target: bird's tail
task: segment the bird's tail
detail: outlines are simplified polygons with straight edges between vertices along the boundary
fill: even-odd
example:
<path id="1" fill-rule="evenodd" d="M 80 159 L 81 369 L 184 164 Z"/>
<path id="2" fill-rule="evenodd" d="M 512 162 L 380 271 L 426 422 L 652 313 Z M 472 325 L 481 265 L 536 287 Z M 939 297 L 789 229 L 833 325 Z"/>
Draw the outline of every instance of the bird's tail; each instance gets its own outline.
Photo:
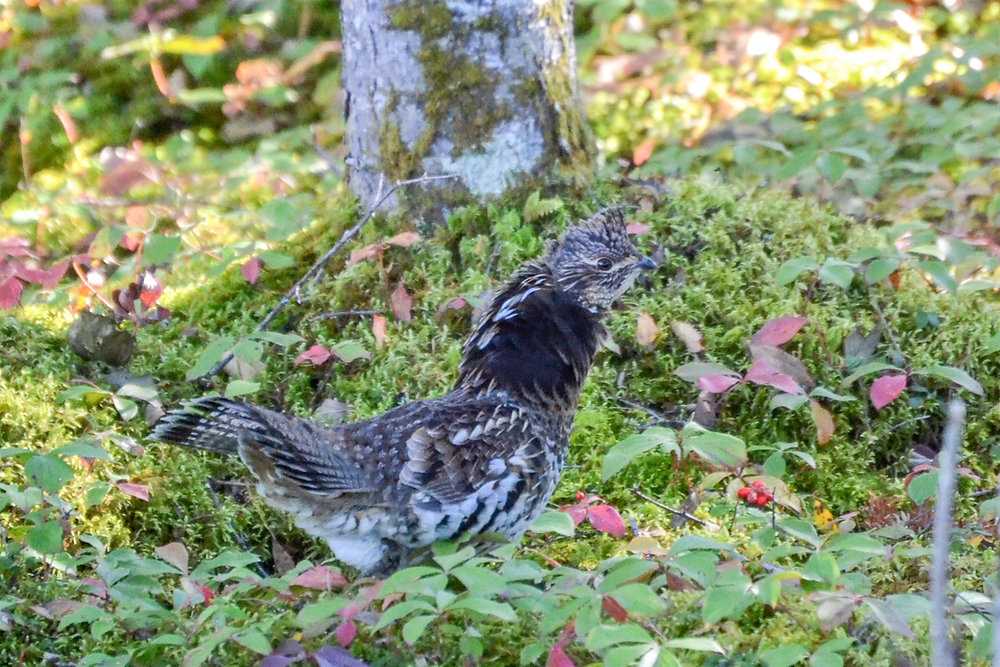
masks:
<path id="1" fill-rule="evenodd" d="M 240 435 L 267 433 L 271 430 L 261 411 L 245 403 L 217 396 L 200 398 L 186 403 L 182 409 L 171 411 L 157 422 L 151 435 L 152 439 L 177 445 L 233 455 L 237 454 Z"/>

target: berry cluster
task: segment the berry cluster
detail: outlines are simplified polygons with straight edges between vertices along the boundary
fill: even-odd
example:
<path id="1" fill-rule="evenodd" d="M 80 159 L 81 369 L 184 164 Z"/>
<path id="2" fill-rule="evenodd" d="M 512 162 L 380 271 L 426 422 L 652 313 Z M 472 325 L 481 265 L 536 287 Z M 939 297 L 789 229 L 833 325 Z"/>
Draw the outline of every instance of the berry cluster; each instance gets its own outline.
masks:
<path id="1" fill-rule="evenodd" d="M 773 494 L 761 480 L 756 480 L 749 486 L 740 488 L 737 492 L 737 497 L 744 501 L 749 505 L 754 505 L 762 508 L 767 506 L 773 499 Z"/>

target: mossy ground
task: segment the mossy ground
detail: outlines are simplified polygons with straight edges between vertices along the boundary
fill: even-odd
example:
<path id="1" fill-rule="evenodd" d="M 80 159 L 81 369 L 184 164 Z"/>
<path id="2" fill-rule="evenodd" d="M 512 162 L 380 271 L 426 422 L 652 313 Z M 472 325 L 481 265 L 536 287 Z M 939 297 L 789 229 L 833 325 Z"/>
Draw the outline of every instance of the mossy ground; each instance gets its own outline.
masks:
<path id="1" fill-rule="evenodd" d="M 880 231 L 818 208 L 813 201 L 764 192 L 748 193 L 710 182 L 684 182 L 638 219 L 653 226 L 638 242 L 648 250 L 661 243 L 667 250 L 662 267 L 611 315 L 609 325 L 621 353 L 601 352 L 583 394 L 566 472 L 552 502 L 571 503 L 579 490 L 598 493 L 644 530 L 663 529 L 663 544 L 698 528 L 671 529 L 670 515 L 634 496 L 632 487 L 679 507 L 704 474 L 690 462 L 676 468 L 663 456 L 647 455 L 606 483 L 601 480 L 601 462 L 609 447 L 649 424 L 648 414 L 621 405 L 622 398 L 686 418 L 698 392 L 671 372 L 690 358 L 668 327 L 672 320 L 690 321 L 703 333 L 708 358 L 739 370 L 748 367 L 747 339 L 765 320 L 793 313 L 808 316 L 809 324 L 787 348 L 802 359 L 818 384 L 858 397 L 856 401 L 831 405 L 837 427 L 831 442 L 818 447 L 808 409 L 771 411 L 769 390 L 751 386 L 736 389 L 724 402 L 716 429 L 742 437 L 750 446 L 792 440 L 817 458 L 817 470 L 791 466 L 789 486 L 822 502 L 836 515 L 861 509 L 873 494 L 908 504 L 901 481 L 908 470 L 907 454 L 914 443 L 936 443 L 942 423 L 941 391 L 930 392 L 919 408 L 900 400 L 881 412 L 874 411 L 859 387 L 843 388 L 842 340 L 857 326 L 873 326 L 872 298 L 879 301 L 898 345 L 913 367 L 935 363 L 959 365 L 983 383 L 987 398 L 970 401 L 965 466 L 995 484 L 995 446 L 1000 427 L 1000 355 L 986 356 L 977 343 L 1000 330 L 996 304 L 985 297 L 937 294 L 914 272 L 905 273 L 900 286 L 841 289 L 807 282 L 782 288 L 773 278 L 779 264 L 797 255 L 846 257 L 856 248 L 880 244 Z M 296 350 L 269 349 L 255 402 L 307 415 L 320 394 L 350 403 L 361 419 L 408 400 L 444 393 L 454 381 L 462 340 L 471 327 L 469 310 L 440 312 L 441 306 L 460 294 L 472 300 L 497 281 L 484 273 L 495 251 L 497 277 L 541 251 L 543 239 L 604 202 L 636 194 L 607 185 L 547 221 L 523 225 L 516 206 L 466 209 L 413 248 L 388 248 L 381 260 L 346 266 L 340 256 L 302 306 L 291 305 L 274 327 L 302 334 L 308 344 L 360 340 L 373 357 L 327 370 L 294 366 Z M 240 486 L 248 479 L 239 463 L 147 442 L 145 456 L 134 457 L 119 451 L 78 475 L 63 496 L 73 508 L 71 541 L 88 532 L 115 547 L 131 547 L 144 554 L 169 541 L 183 541 L 195 563 L 228 547 L 246 547 L 269 561 L 273 536 L 298 559 L 324 560 L 330 553 Z M 170 272 L 163 301 L 174 313 L 169 323 L 141 328 L 131 373 L 154 375 L 167 406 L 208 390 L 184 380 L 188 369 L 212 335 L 247 335 L 320 249 L 328 247 L 353 220 L 353 204 L 341 201 L 323 221 L 296 236 L 284 250 L 298 259 L 295 268 L 267 272 L 251 287 L 234 267 L 215 279 L 205 278 L 196 263 Z M 46 451 L 86 434 L 110 430 L 142 439 L 149 431 L 140 419 L 124 424 L 108 401 L 91 406 L 55 399 L 76 377 L 100 381 L 100 370 L 76 357 L 64 344 L 70 317 L 62 306 L 30 305 L 0 316 L 0 445 Z M 97 649 L 113 655 L 141 638 L 114 631 L 98 641 L 35 615 L 18 628 L 26 634 L 0 634 L 0 660 L 37 660 L 46 650 L 69 658 Z M 725 625 L 724 640 L 734 657 L 795 638 L 812 647 L 823 640 L 813 609 L 799 601 Z M 624 543 L 582 527 L 574 539 L 527 538 L 523 553 L 587 568 L 624 551 Z M 388 294 L 401 279 L 414 297 L 414 321 L 389 323 L 387 344 L 377 347 L 368 318 L 311 319 L 322 312 L 361 308 L 390 312 Z M 868 572 L 875 594 L 927 590 L 926 559 L 872 564 Z M 41 602 L 61 597 L 69 585 L 56 571 L 12 569 L 2 576 L 10 596 Z M 957 546 L 953 558 L 956 582 L 979 589 L 996 556 L 978 543 Z M 81 497 L 91 482 L 121 475 L 150 486 L 149 504 L 112 492 L 100 506 L 85 511 Z M 700 632 L 699 598 L 691 593 L 670 594 L 671 613 L 658 621 L 668 637 Z M 505 623 L 485 656 L 493 664 L 511 664 L 534 629 Z M 855 660 L 887 665 L 895 651 L 909 651 L 920 661 L 925 644 L 879 640 L 856 649 Z M 640 310 L 651 314 L 664 331 L 650 350 L 635 343 L 635 320 Z M 423 639 L 416 652 L 452 662 L 458 637 L 447 634 Z M 369 641 L 363 634 L 360 655 L 394 665 L 402 644 Z M 358 244 L 374 242 L 403 229 L 397 222 L 381 220 L 367 226 Z M 0 482 L 23 483 L 21 466 L 0 458 Z M 250 664 L 252 654 L 230 645 L 220 664 Z M 960 521 L 973 516 L 975 503 L 965 493 L 957 503 Z M 750 544 L 742 528 L 725 529 L 716 538 Z M 8 511 L 0 519 L 14 537 L 25 529 Z M 920 327 L 921 312 L 938 313 L 939 327 Z M 279 641 L 289 625 L 277 622 L 272 637 Z M 717 507 L 710 502 L 695 513 L 710 517 Z"/>

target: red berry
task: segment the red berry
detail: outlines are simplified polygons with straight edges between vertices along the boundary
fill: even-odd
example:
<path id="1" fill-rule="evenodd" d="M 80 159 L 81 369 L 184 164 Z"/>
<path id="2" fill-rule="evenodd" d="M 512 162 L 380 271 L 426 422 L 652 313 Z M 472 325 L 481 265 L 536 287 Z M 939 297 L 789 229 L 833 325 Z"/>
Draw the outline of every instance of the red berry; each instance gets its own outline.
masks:
<path id="1" fill-rule="evenodd" d="M 576 500 L 579 502 L 584 500 L 586 496 L 586 494 L 585 493 L 581 491 L 577 491 L 576 494 Z"/>
<path id="2" fill-rule="evenodd" d="M 751 491 L 750 487 L 743 487 L 737 490 L 737 497 L 743 500 L 746 500 Z"/>
<path id="3" fill-rule="evenodd" d="M 759 507 L 766 507 L 771 499 L 769 495 L 765 494 L 759 494 L 755 500 L 755 504 Z"/>
<path id="4" fill-rule="evenodd" d="M 751 484 L 755 490 L 761 491 L 766 490 L 766 484 L 761 480 L 756 480 Z"/>
<path id="5" fill-rule="evenodd" d="M 748 494 L 746 498 L 746 502 L 751 505 L 757 503 L 758 495 L 756 491 L 751 490 Z"/>

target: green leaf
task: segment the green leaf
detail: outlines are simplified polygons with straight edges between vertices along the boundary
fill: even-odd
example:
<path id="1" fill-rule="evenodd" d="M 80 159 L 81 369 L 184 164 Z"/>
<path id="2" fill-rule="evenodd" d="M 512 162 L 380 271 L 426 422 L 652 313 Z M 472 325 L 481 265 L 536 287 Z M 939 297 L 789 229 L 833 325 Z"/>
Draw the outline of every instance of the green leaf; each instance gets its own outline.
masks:
<path id="1" fill-rule="evenodd" d="M 346 340 L 331 345 L 330 349 L 342 362 L 347 363 L 360 359 L 370 359 L 371 355 L 358 340 Z"/>
<path id="2" fill-rule="evenodd" d="M 86 492 L 84 498 L 86 508 L 94 507 L 102 503 L 104 499 L 107 495 L 111 488 L 110 484 L 106 482 L 97 482 L 90 487 Z"/>
<path id="3" fill-rule="evenodd" d="M 838 154 L 832 152 L 828 152 L 821 155 L 817 162 L 817 168 L 822 175 L 831 182 L 835 183 L 840 180 L 847 168 L 847 162 Z"/>
<path id="4" fill-rule="evenodd" d="M 571 517 L 565 512 L 554 510 L 547 510 L 537 518 L 528 530 L 534 533 L 555 533 L 569 537 L 573 537 L 575 533 L 575 526 Z"/>
<path id="5" fill-rule="evenodd" d="M 768 650 L 760 654 L 760 658 L 766 667 L 790 667 L 798 663 L 810 655 L 809 651 L 803 646 L 798 644 L 792 644 Z"/>
<path id="6" fill-rule="evenodd" d="M 662 448 L 667 452 L 678 452 L 677 437 L 673 430 L 661 427 L 652 427 L 641 433 L 630 436 L 610 449 L 604 457 L 602 467 L 602 477 L 604 481 L 608 480 L 642 453 L 658 448 Z"/>
<path id="7" fill-rule="evenodd" d="M 536 190 L 525 201 L 523 212 L 523 217 L 525 222 L 530 223 L 547 216 L 557 211 L 563 207 L 563 202 L 557 198 L 548 198 L 544 199 L 540 197 L 540 193 Z"/>
<path id="8" fill-rule="evenodd" d="M 831 258 L 826 260 L 820 269 L 819 274 L 820 281 L 827 284 L 833 284 L 845 290 L 849 288 L 853 280 L 855 274 L 853 265 L 841 260 Z"/>
<path id="9" fill-rule="evenodd" d="M 63 529 L 61 525 L 58 521 L 48 521 L 31 528 L 27 535 L 27 543 L 29 547 L 42 554 L 56 554 L 63 551 Z"/>
<path id="10" fill-rule="evenodd" d="M 645 644 L 651 642 L 652 638 L 644 628 L 634 623 L 607 625 L 599 625 L 590 630 L 585 641 L 585 645 L 588 650 L 599 652 L 607 648 L 621 644 L 638 643 Z"/>
<path id="11" fill-rule="evenodd" d="M 925 260 L 918 263 L 918 267 L 929 275 L 938 286 L 951 293 L 955 293 L 957 289 L 957 282 L 951 274 L 949 268 L 944 262 L 937 260 Z"/>
<path id="12" fill-rule="evenodd" d="M 73 610 L 61 618 L 58 627 L 60 631 L 72 625 L 79 624 L 89 624 L 95 621 L 112 617 L 109 613 L 97 607 L 90 605 L 84 605 Z"/>
<path id="13" fill-rule="evenodd" d="M 862 377 L 885 370 L 902 371 L 897 367 L 883 362 L 873 361 L 864 364 L 860 366 L 845 379 L 842 384 L 846 386 L 851 384 Z"/>
<path id="14" fill-rule="evenodd" d="M 111 457 L 93 438 L 80 438 L 68 444 L 53 450 L 52 454 L 57 454 L 61 456 L 78 456 L 84 458 L 107 460 Z"/>
<path id="15" fill-rule="evenodd" d="M 609 594 L 617 601 L 631 614 L 637 616 L 657 616 L 666 610 L 666 603 L 655 593 L 651 587 L 643 583 L 633 583 L 622 586 Z"/>
<path id="16" fill-rule="evenodd" d="M 815 528 L 812 523 L 801 519 L 793 518 L 782 518 L 777 523 L 778 527 L 791 536 L 806 542 L 815 547 L 820 547 L 820 540 Z"/>
<path id="17" fill-rule="evenodd" d="M 74 385 L 58 394 L 55 399 L 57 403 L 63 403 L 82 399 L 86 399 L 89 404 L 93 404 L 97 400 L 105 396 L 109 395 L 109 392 L 87 385 Z"/>
<path id="18" fill-rule="evenodd" d="M 232 380 L 227 384 L 224 395 L 228 398 L 232 398 L 256 393 L 261 387 L 260 383 L 243 380 Z"/>
<path id="19" fill-rule="evenodd" d="M 437 618 L 435 615 L 421 615 L 410 619 L 402 628 L 402 636 L 405 642 L 410 645 L 415 644 L 424 633 L 428 625 Z"/>
<path id="20" fill-rule="evenodd" d="M 251 334 L 251 338 L 253 338 L 269 342 L 283 347 L 287 347 L 300 342 L 304 342 L 304 338 L 296 334 L 282 333 L 270 331 L 262 331 Z"/>
<path id="21" fill-rule="evenodd" d="M 817 270 L 819 266 L 815 258 L 811 257 L 796 257 L 786 261 L 780 266 L 775 275 L 776 282 L 782 286 L 787 285 L 793 282 L 803 273 Z"/>
<path id="22" fill-rule="evenodd" d="M 931 366 L 914 370 L 913 374 L 918 374 L 928 375 L 950 381 L 971 392 L 979 396 L 984 396 L 983 386 L 964 370 L 955 367 L 940 365 Z"/>
<path id="23" fill-rule="evenodd" d="M 507 603 L 490 600 L 483 598 L 471 596 L 460 598 L 448 605 L 447 609 L 451 611 L 467 610 L 497 618 L 504 621 L 515 621 L 516 615 L 512 607 Z"/>
<path id="24" fill-rule="evenodd" d="M 781 479 L 786 471 L 786 463 L 781 452 L 773 452 L 764 462 L 763 467 L 765 474 Z"/>
<path id="25" fill-rule="evenodd" d="M 170 262 L 181 246 L 181 240 L 179 236 L 166 236 L 153 233 L 148 236 L 143 247 L 143 259 L 146 264 L 150 265 L 165 264 Z"/>
<path id="26" fill-rule="evenodd" d="M 255 628 L 250 628 L 233 636 L 234 641 L 256 653 L 263 655 L 270 654 L 272 649 L 268 639 L 261 631 Z"/>
<path id="27" fill-rule="evenodd" d="M 189 381 L 196 379 L 208 373 L 223 357 L 234 344 L 236 339 L 232 336 L 222 336 L 212 340 L 201 353 L 195 363 L 188 371 L 185 378 Z"/>
<path id="28" fill-rule="evenodd" d="M 909 497 L 918 505 L 936 496 L 938 481 L 938 471 L 935 470 L 923 473 L 913 478 L 906 489 Z"/>
<path id="29" fill-rule="evenodd" d="M 322 600 L 318 602 L 308 604 L 301 609 L 296 616 L 296 622 L 298 626 L 304 628 L 333 617 L 345 607 L 349 604 L 345 598 L 336 597 L 335 598 Z"/>
<path id="30" fill-rule="evenodd" d="M 378 622 L 371 628 L 376 631 L 380 630 L 404 618 L 415 611 L 435 612 L 434 607 L 427 601 L 420 599 L 409 599 L 393 605 L 380 616 Z"/>
<path id="31" fill-rule="evenodd" d="M 505 590 L 507 583 L 506 579 L 492 570 L 470 565 L 462 565 L 451 570 L 450 574 L 459 579 L 467 590 L 478 595 L 489 596 L 498 594 Z"/>
<path id="32" fill-rule="evenodd" d="M 617 589 L 626 583 L 637 579 L 656 567 L 655 563 L 636 557 L 628 557 L 615 564 L 598 586 L 598 592 L 607 593 Z"/>
<path id="33" fill-rule="evenodd" d="M 818 552 L 812 554 L 807 561 L 802 570 L 802 577 L 808 580 L 822 582 L 832 585 L 836 583 L 840 576 L 841 572 L 839 566 L 835 557 L 828 553 L 824 552 Z"/>
<path id="34" fill-rule="evenodd" d="M 116 410 L 124 421 L 128 421 L 138 416 L 138 406 L 136 402 L 130 399 L 121 397 L 116 394 L 112 396 L 112 402 Z"/>
<path id="35" fill-rule="evenodd" d="M 841 551 L 854 551 L 876 556 L 886 556 L 886 547 L 882 542 L 872 536 L 860 533 L 844 533 L 842 534 L 837 534 L 830 538 L 824 546 L 825 550 L 834 552 Z"/>
<path id="36" fill-rule="evenodd" d="M 696 637 L 690 637 L 688 638 L 679 638 L 666 641 L 661 644 L 665 648 L 709 652 L 725 655 L 725 650 L 716 640 L 708 638 Z"/>
<path id="37" fill-rule="evenodd" d="M 263 346 L 259 341 L 248 339 L 243 339 L 238 341 L 232 349 L 232 352 L 235 358 L 248 364 L 253 365 L 260 363 L 263 355 Z"/>
<path id="38" fill-rule="evenodd" d="M 708 375 L 714 375 L 718 374 L 739 377 L 740 374 L 721 365 L 708 362 L 692 362 L 681 365 L 674 370 L 674 374 L 681 378 L 690 382 L 695 382 L 701 377 Z"/>
<path id="39" fill-rule="evenodd" d="M 130 382 L 121 386 L 116 393 L 119 396 L 131 398 L 144 401 L 152 401 L 157 397 L 158 393 L 157 387 L 153 384 L 146 384 L 135 382 Z"/>
<path id="40" fill-rule="evenodd" d="M 868 284 L 874 284 L 886 279 L 899 267 L 901 261 L 897 258 L 880 258 L 872 261 L 865 270 L 865 279 Z"/>
<path id="41" fill-rule="evenodd" d="M 31 483 L 52 494 L 58 493 L 60 489 L 74 477 L 73 469 L 57 456 L 50 454 L 34 455 L 25 465 L 24 470 Z"/>
<path id="42" fill-rule="evenodd" d="M 810 397 L 815 398 L 822 398 L 838 402 L 848 402 L 858 400 L 854 396 L 838 394 L 822 386 L 818 386 L 810 393 Z"/>
<path id="43" fill-rule="evenodd" d="M 294 257 L 281 253 L 273 251 L 265 251 L 260 254 L 260 258 L 269 269 L 282 269 L 291 267 L 295 265 L 296 261 Z"/>
<path id="44" fill-rule="evenodd" d="M 28 449 L 19 447 L 5 447 L 0 449 L 0 458 L 15 457 L 20 456 L 25 454 L 29 454 L 33 451 Z"/>
<path id="45" fill-rule="evenodd" d="M 711 463 L 728 467 L 735 467 L 745 464 L 747 460 L 746 446 L 742 440 L 732 435 L 709 431 L 703 431 L 683 436 L 683 447 L 686 452 L 694 452 Z"/>

